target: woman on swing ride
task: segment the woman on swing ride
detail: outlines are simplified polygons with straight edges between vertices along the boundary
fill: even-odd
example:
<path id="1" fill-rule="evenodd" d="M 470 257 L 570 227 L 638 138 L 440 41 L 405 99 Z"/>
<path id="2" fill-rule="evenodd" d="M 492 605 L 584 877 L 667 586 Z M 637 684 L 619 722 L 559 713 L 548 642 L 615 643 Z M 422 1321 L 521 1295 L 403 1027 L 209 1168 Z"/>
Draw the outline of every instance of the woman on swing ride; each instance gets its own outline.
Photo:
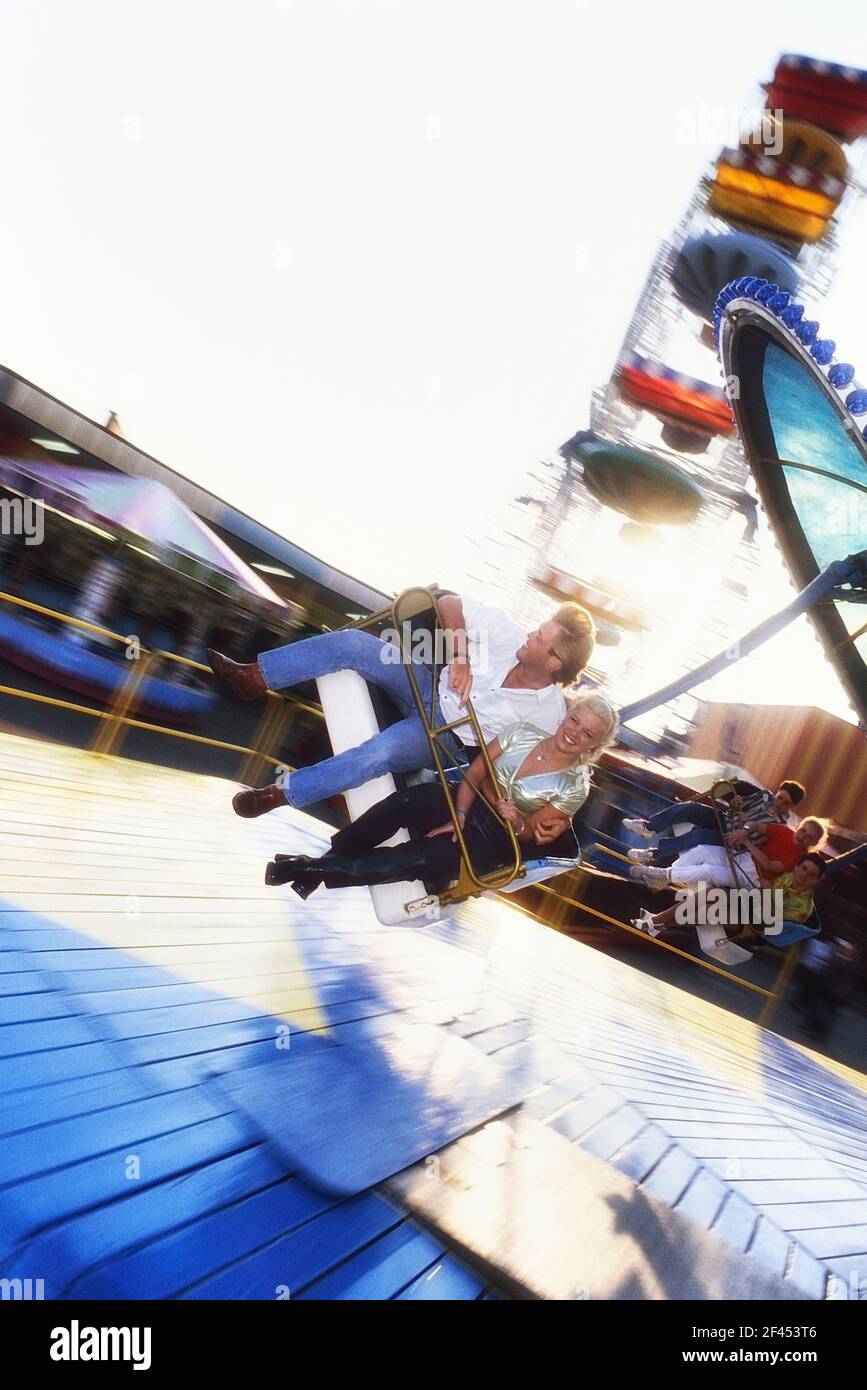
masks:
<path id="1" fill-rule="evenodd" d="M 596 692 L 576 697 L 551 736 L 527 722 L 514 723 L 486 746 L 499 785 L 491 785 L 481 754 L 469 765 L 455 797 L 456 811 L 475 872 L 489 873 L 512 862 L 511 840 L 497 816 L 512 826 L 524 859 L 536 846 L 550 845 L 570 828 L 571 818 L 587 798 L 590 786 L 590 766 L 617 735 L 618 715 L 605 697 Z M 267 865 L 266 884 L 291 884 L 304 899 L 322 883 L 331 888 L 399 882 L 418 878 L 441 889 L 458 877 L 461 853 L 441 785 L 425 783 L 389 795 L 332 837 L 332 849 L 317 860 L 303 856 L 282 856 Z M 423 838 L 387 848 L 381 843 L 403 827 Z"/>

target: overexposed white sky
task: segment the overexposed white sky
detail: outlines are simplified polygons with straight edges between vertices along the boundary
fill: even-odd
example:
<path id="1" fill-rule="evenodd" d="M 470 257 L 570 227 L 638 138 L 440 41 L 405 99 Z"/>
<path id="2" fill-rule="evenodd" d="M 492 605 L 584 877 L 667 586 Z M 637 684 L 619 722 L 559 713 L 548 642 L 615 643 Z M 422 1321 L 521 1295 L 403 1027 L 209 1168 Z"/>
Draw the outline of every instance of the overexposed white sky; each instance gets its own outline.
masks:
<path id="1" fill-rule="evenodd" d="M 867 67 L 867 31 L 860 2 L 730 0 L 725 6 L 574 0 L 151 0 L 148 4 L 6 0 L 3 28 L 4 215 L 0 220 L 0 361 L 99 421 L 115 409 L 130 440 L 343 569 L 387 589 L 433 580 L 446 583 L 467 564 L 461 534 L 511 490 L 524 469 L 587 422 L 590 391 L 606 377 L 657 244 L 679 216 L 697 176 L 784 50 Z M 863 257 L 865 219 L 844 231 L 841 273 L 818 318 L 856 365 L 867 360 Z M 432 487 L 449 500 L 437 511 L 428 504 Z"/>

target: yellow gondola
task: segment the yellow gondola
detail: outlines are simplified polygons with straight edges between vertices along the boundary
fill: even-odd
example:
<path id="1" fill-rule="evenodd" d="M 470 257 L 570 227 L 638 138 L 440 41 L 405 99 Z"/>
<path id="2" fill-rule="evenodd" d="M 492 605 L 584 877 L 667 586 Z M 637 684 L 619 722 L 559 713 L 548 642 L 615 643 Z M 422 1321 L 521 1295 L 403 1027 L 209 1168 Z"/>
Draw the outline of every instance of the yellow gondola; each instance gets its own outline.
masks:
<path id="1" fill-rule="evenodd" d="M 824 234 L 844 192 L 849 171 L 846 157 L 839 143 L 826 132 L 803 121 L 774 122 L 762 135 L 746 139 L 737 149 L 725 149 L 719 157 L 710 189 L 709 208 L 729 221 L 757 228 L 797 244 L 818 241 Z"/>

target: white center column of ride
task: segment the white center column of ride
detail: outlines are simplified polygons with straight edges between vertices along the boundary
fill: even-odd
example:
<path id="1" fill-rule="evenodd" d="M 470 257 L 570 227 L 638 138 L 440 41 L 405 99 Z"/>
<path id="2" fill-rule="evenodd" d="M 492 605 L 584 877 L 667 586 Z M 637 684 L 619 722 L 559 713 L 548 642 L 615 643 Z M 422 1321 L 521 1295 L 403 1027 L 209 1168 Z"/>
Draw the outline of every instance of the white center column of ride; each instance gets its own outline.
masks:
<path id="1" fill-rule="evenodd" d="M 366 682 L 357 672 L 344 670 L 317 679 L 317 688 L 333 751 L 338 754 L 358 745 L 379 733 L 380 728 Z M 385 926 L 406 923 L 409 917 L 405 904 L 426 898 L 426 889 L 420 881 L 374 885 L 370 890 L 376 916 Z M 373 805 L 390 795 L 397 789 L 391 774 L 386 774 L 344 793 L 350 818 L 353 822 Z M 384 843 L 389 846 L 409 841 L 409 834 L 402 829 Z"/>

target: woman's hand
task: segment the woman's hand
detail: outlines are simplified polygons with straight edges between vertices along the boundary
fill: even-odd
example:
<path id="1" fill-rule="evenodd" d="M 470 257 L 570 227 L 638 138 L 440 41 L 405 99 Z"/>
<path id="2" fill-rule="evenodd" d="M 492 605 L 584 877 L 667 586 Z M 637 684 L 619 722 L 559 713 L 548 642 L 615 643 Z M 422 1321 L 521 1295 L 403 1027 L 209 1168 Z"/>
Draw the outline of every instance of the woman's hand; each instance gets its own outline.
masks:
<path id="1" fill-rule="evenodd" d="M 741 829 L 731 832 L 725 836 L 725 841 L 728 846 L 733 848 L 747 843 L 749 837 L 746 830 Z"/>
<path id="2" fill-rule="evenodd" d="M 426 834 L 425 838 L 434 838 L 446 834 L 450 835 L 453 842 L 457 843 L 457 837 L 453 823 L 452 824 L 451 820 L 439 827 L 433 829 Z"/>
<path id="3" fill-rule="evenodd" d="M 468 697 L 472 686 L 472 670 L 467 657 L 455 656 L 449 667 L 449 687 L 457 696 L 461 707 L 465 706 Z"/>
<path id="4" fill-rule="evenodd" d="M 518 810 L 514 803 L 506 799 L 497 799 L 496 808 L 502 819 L 514 826 L 520 823 L 524 824 L 524 818 Z"/>
<path id="5" fill-rule="evenodd" d="M 535 824 L 534 831 L 534 839 L 536 844 L 543 845 L 551 843 L 559 838 L 570 827 L 570 819 L 563 814 L 550 812 L 546 815 L 542 814 Z"/>

